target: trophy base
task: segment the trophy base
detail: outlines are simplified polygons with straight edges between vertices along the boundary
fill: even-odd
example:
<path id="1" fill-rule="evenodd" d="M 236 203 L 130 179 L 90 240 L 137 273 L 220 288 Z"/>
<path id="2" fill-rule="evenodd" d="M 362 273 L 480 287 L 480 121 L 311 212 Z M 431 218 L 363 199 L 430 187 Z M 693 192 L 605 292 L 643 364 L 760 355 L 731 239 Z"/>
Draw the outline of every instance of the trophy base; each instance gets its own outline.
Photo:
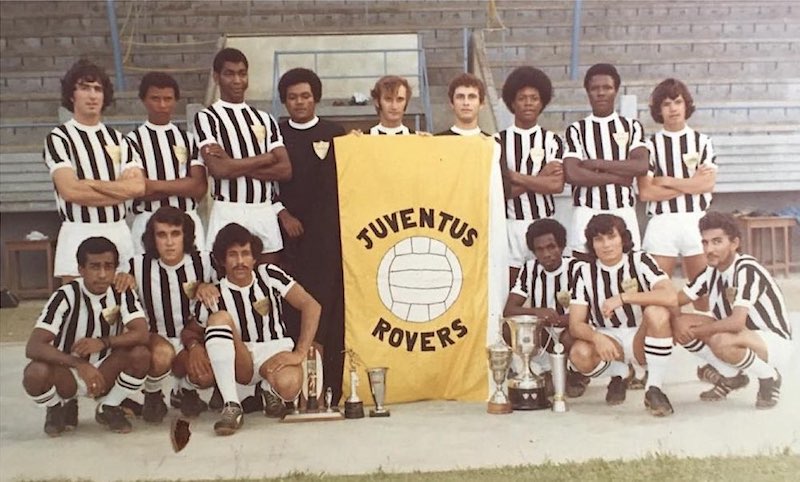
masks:
<path id="1" fill-rule="evenodd" d="M 554 400 L 552 406 L 552 411 L 558 413 L 564 413 L 568 411 L 568 409 L 565 400 Z"/>
<path id="2" fill-rule="evenodd" d="M 285 416 L 279 421 L 283 423 L 296 423 L 320 421 L 330 421 L 343 420 L 345 417 L 337 409 L 330 412 L 325 411 L 300 413 L 290 413 Z"/>
<path id="3" fill-rule="evenodd" d="M 503 403 L 492 402 L 488 402 L 487 407 L 487 413 L 492 414 L 505 414 L 512 413 L 513 411 L 511 403 L 507 402 Z"/>
<path id="4" fill-rule="evenodd" d="M 510 388 L 508 390 L 513 410 L 539 410 L 551 408 L 551 404 L 546 395 L 544 387 L 536 388 Z"/>
<path id="5" fill-rule="evenodd" d="M 389 410 L 384 408 L 384 409 L 379 410 L 371 409 L 369 412 L 369 417 L 375 417 L 379 418 L 388 417 L 390 416 L 390 412 Z"/>
<path id="6" fill-rule="evenodd" d="M 363 402 L 360 401 L 356 402 L 351 402 L 345 401 L 344 414 L 345 418 L 350 419 L 355 419 L 364 418 L 365 414 L 364 411 Z"/>

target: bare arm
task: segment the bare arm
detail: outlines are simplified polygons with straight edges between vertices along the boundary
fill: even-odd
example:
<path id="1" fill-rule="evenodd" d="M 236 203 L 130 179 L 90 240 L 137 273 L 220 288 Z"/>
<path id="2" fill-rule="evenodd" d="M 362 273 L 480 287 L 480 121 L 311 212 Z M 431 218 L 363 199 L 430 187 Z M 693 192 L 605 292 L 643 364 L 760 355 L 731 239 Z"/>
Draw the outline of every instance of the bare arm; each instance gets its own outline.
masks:
<path id="1" fill-rule="evenodd" d="M 748 312 L 748 308 L 741 306 L 735 306 L 730 316 L 717 321 L 696 326 L 692 328 L 694 335 L 699 338 L 704 338 L 716 333 L 736 333 L 746 329 L 746 321 Z"/>
<path id="2" fill-rule="evenodd" d="M 655 305 L 670 308 L 678 307 L 678 296 L 670 280 L 665 279 L 655 284 L 652 290 L 632 293 L 621 293 L 613 296 L 603 301 L 601 309 L 604 315 L 608 317 L 612 314 L 615 309 L 626 304 L 645 306 Z"/>
<path id="3" fill-rule="evenodd" d="M 79 180 L 74 170 L 69 168 L 61 168 L 54 171 L 52 175 L 54 185 L 59 194 L 65 201 L 85 206 L 100 207 L 118 205 L 121 201 L 115 197 L 101 193 L 92 186 L 101 181 L 89 180 Z"/>
<path id="4" fill-rule="evenodd" d="M 147 324 L 144 318 L 137 318 L 126 324 L 124 332 L 120 335 L 97 338 L 83 338 L 79 340 L 73 345 L 72 349 L 75 354 L 79 356 L 89 356 L 90 354 L 99 352 L 107 348 L 127 348 L 142 345 L 147 345 L 149 338 L 149 334 Z"/>
<path id="5" fill-rule="evenodd" d="M 628 186 L 632 184 L 632 177 L 625 177 L 606 172 L 594 170 L 583 164 L 588 161 L 582 161 L 577 158 L 568 157 L 563 160 L 565 177 L 566 181 L 573 185 L 588 187 L 599 186 L 603 186 L 609 184 L 616 184 Z"/>
<path id="6" fill-rule="evenodd" d="M 139 168 L 129 168 L 124 171 L 116 181 L 106 181 L 94 180 L 91 185 L 94 190 L 102 194 L 116 199 L 117 203 L 136 198 L 142 196 L 145 192 L 145 178 L 143 170 Z"/>
<path id="7" fill-rule="evenodd" d="M 220 179 L 233 179 L 244 176 L 248 176 L 262 180 L 268 180 L 287 181 L 291 179 L 291 165 L 285 147 L 277 147 L 270 152 L 251 157 L 233 160 L 222 147 L 217 144 L 207 144 L 201 150 L 206 165 L 211 176 Z"/>
<path id="8" fill-rule="evenodd" d="M 86 360 L 77 356 L 63 352 L 52 344 L 55 337 L 53 333 L 41 328 L 34 328 L 30 336 L 26 346 L 26 357 L 32 360 L 65 367 L 76 368 L 83 363 L 87 363 Z"/>
<path id="9" fill-rule="evenodd" d="M 667 176 L 655 178 L 653 182 L 659 186 L 676 190 L 681 193 L 690 194 L 700 194 L 712 192 L 715 186 L 716 178 L 716 168 L 701 166 L 696 171 L 692 177 L 687 179 L 681 179 Z"/>
<path id="10" fill-rule="evenodd" d="M 300 312 L 300 332 L 295 352 L 301 355 L 304 359 L 314 339 L 318 328 L 321 311 L 321 306 L 300 284 L 296 284 L 286 293 L 285 300 Z"/>
<path id="11" fill-rule="evenodd" d="M 518 315 L 533 315 L 543 319 L 545 324 L 552 325 L 561 326 L 566 324 L 567 320 L 566 316 L 560 315 L 554 310 L 550 308 L 522 307 L 526 298 L 514 293 L 509 294 L 504 310 L 503 316 L 508 317 Z"/>
<path id="12" fill-rule="evenodd" d="M 574 338 L 592 343 L 595 332 L 587 322 L 588 314 L 588 306 L 584 305 L 575 305 L 574 303 L 570 306 L 569 321 L 569 329 L 570 335 Z"/>
<path id="13" fill-rule="evenodd" d="M 656 178 L 646 175 L 637 178 L 637 182 L 639 190 L 639 197 L 641 201 L 666 201 L 677 197 L 682 194 L 677 190 L 659 185 L 653 182 Z"/>
<path id="14" fill-rule="evenodd" d="M 563 168 L 559 162 L 550 162 L 545 165 L 537 175 L 527 175 L 509 171 L 509 177 L 512 187 L 512 194 L 514 198 L 526 192 L 533 192 L 541 194 L 557 194 L 562 192 L 564 187 L 564 173 Z"/>
<path id="15" fill-rule="evenodd" d="M 649 163 L 649 153 L 646 147 L 641 146 L 632 150 L 626 160 L 614 160 L 612 161 L 592 159 L 584 162 L 589 167 L 596 170 L 625 177 L 637 177 L 647 174 Z"/>
<path id="16" fill-rule="evenodd" d="M 205 168 L 199 165 L 190 166 L 189 172 L 187 177 L 168 181 L 164 180 L 145 180 L 145 195 L 137 199 L 146 201 L 157 200 L 174 195 L 198 199 L 203 197 L 207 190 L 207 178 Z"/>

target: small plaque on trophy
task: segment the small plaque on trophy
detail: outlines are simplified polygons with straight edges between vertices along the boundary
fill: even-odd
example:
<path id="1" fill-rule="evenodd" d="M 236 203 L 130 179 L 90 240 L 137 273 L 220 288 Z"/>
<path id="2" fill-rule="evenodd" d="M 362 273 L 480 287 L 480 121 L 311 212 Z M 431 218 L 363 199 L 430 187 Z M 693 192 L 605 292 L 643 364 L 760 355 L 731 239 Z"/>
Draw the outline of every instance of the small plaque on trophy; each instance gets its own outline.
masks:
<path id="1" fill-rule="evenodd" d="M 280 422 L 291 423 L 319 421 L 327 421 L 340 420 L 344 418 L 338 410 L 330 407 L 332 392 L 329 386 L 325 396 L 326 410 L 320 410 L 318 406 L 318 400 L 322 392 L 322 372 L 317 368 L 321 366 L 321 360 L 316 349 L 312 346 L 309 350 L 304 369 L 305 379 L 305 383 L 303 387 L 302 394 L 306 397 L 307 401 L 305 408 L 301 410 L 299 402 L 300 394 L 293 404 L 294 406 L 292 412 L 284 416 Z"/>

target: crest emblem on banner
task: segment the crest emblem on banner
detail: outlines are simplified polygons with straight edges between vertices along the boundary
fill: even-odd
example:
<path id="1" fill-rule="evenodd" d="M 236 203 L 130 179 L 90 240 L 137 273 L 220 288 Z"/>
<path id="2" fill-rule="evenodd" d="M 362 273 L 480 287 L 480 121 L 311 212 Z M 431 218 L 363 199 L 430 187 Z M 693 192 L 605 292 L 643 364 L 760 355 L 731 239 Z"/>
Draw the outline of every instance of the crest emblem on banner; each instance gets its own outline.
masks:
<path id="1" fill-rule="evenodd" d="M 119 306 L 112 306 L 114 307 L 109 307 L 102 310 L 101 315 L 108 325 L 113 325 L 117 323 L 121 320 L 121 314 Z"/>
<path id="2" fill-rule="evenodd" d="M 618 146 L 623 147 L 627 145 L 629 139 L 629 135 L 628 133 L 623 131 L 624 132 L 618 132 L 613 134 L 613 138 L 615 142 Z"/>
<path id="3" fill-rule="evenodd" d="M 269 297 L 265 297 L 254 302 L 252 306 L 262 317 L 267 315 L 271 307 L 271 303 Z"/>
<path id="4" fill-rule="evenodd" d="M 266 127 L 262 125 L 253 125 L 252 124 L 251 129 L 254 135 L 259 142 L 263 141 L 266 137 Z"/>
<path id="5" fill-rule="evenodd" d="M 324 160 L 328 153 L 330 146 L 330 141 L 314 141 L 313 144 L 313 148 L 315 153 L 320 160 Z"/>
<path id="6" fill-rule="evenodd" d="M 186 148 L 187 147 L 175 145 L 173 148 L 173 152 L 176 158 L 180 164 L 185 164 L 188 160 L 188 152 Z"/>
<path id="7" fill-rule="evenodd" d="M 104 146 L 106 152 L 114 164 L 116 165 L 120 164 L 121 152 L 120 146 L 111 144 Z"/>
<path id="8" fill-rule="evenodd" d="M 530 150 L 530 157 L 533 163 L 532 169 L 532 173 L 537 173 L 541 168 L 545 155 L 545 150 L 540 147 L 532 147 Z"/>

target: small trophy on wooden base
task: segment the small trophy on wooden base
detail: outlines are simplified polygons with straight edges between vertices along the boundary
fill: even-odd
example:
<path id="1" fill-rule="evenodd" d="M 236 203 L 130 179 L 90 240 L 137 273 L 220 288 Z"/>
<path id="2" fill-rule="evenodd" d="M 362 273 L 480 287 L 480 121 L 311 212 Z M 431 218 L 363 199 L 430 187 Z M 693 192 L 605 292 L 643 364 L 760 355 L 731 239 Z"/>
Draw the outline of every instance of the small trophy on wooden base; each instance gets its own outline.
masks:
<path id="1" fill-rule="evenodd" d="M 313 344 L 309 350 L 305 364 L 306 382 L 302 392 L 306 396 L 307 402 L 304 410 L 300 409 L 299 403 L 300 393 L 296 399 L 295 398 L 293 411 L 282 418 L 280 422 L 290 423 L 320 421 L 325 421 L 342 420 L 344 417 L 338 410 L 331 407 L 332 392 L 329 386 L 325 396 L 326 410 L 320 410 L 318 404 L 318 399 L 322 393 L 321 374 L 318 370 L 318 361 L 321 366 L 321 360 L 319 360 L 318 353 Z"/>
<path id="2" fill-rule="evenodd" d="M 357 388 L 359 383 L 358 370 L 358 366 L 362 364 L 360 358 L 354 350 L 346 348 L 345 353 L 349 360 L 350 384 L 350 395 L 346 400 L 344 414 L 346 419 L 354 419 L 365 418 L 363 403 L 358 395 Z"/>

